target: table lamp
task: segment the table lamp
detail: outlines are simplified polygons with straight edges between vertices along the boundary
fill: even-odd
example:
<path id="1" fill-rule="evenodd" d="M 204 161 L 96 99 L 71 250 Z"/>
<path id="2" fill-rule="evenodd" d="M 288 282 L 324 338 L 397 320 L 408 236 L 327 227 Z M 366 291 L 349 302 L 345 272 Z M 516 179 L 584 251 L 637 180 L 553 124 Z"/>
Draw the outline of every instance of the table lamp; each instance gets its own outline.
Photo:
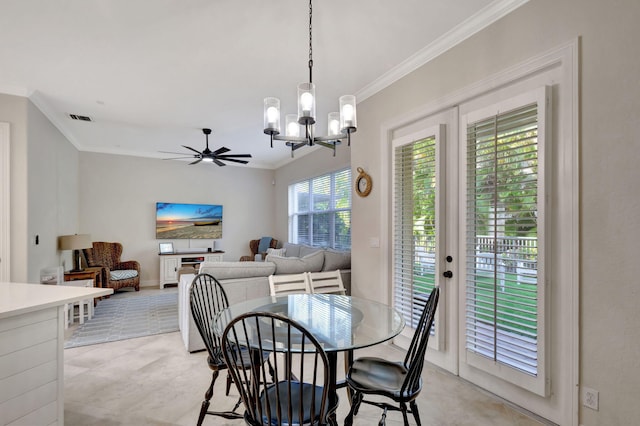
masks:
<path id="1" fill-rule="evenodd" d="M 73 250 L 74 268 L 69 272 L 81 272 L 83 269 L 80 260 L 80 253 L 82 249 L 91 248 L 92 246 L 91 238 L 89 234 L 76 234 L 72 235 L 63 235 L 58 238 L 58 250 Z"/>

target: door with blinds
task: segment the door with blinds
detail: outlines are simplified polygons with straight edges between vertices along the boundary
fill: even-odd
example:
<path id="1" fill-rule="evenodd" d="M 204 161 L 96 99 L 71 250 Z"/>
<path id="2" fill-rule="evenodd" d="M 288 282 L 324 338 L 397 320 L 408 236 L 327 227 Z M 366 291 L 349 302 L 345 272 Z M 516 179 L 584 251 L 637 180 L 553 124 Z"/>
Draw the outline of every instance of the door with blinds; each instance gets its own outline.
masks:
<path id="1" fill-rule="evenodd" d="M 426 359 L 472 383 L 557 424 L 577 424 L 579 345 L 579 195 L 577 45 L 571 45 L 454 95 L 426 108 L 424 115 L 389 126 L 390 181 L 390 212 L 389 231 L 392 251 L 389 267 L 394 305 L 407 321 L 406 334 L 395 342 L 402 347 L 412 335 L 412 328 L 426 293 L 439 284 L 441 297 Z M 455 105 L 446 114 L 440 105 Z"/>
<path id="2" fill-rule="evenodd" d="M 469 369 L 482 370 L 540 395 L 548 393 L 547 369 L 545 271 L 545 179 L 546 88 L 497 101 L 488 98 L 481 107 L 477 100 L 425 120 L 421 127 L 393 139 L 393 183 L 393 305 L 403 316 L 407 324 L 405 335 L 409 338 L 430 291 L 438 284 L 442 293 L 430 342 L 429 361 L 463 377 Z"/>
<path id="3" fill-rule="evenodd" d="M 457 151 L 455 144 L 457 129 L 455 120 L 456 108 L 433 116 L 407 130 L 405 135 L 394 137 L 392 145 L 392 194 L 393 200 L 392 217 L 393 301 L 395 309 L 401 313 L 406 323 L 406 327 L 395 343 L 407 347 L 428 297 L 435 286 L 439 286 L 441 291 L 438 309 L 429 341 L 430 351 L 429 361 L 457 374 L 456 349 L 456 320 L 457 277 L 452 273 L 456 260 L 452 251 L 455 247 L 457 234 L 455 230 L 457 213 L 455 208 L 457 184 L 457 174 L 448 162 L 455 161 Z"/>
<path id="4" fill-rule="evenodd" d="M 549 392 L 545 278 L 546 200 L 546 149 L 548 88 L 542 88 L 480 107 L 461 105 L 460 127 L 461 149 L 460 168 L 465 190 L 461 194 L 460 206 L 464 212 L 459 228 L 464 231 L 459 244 L 464 262 L 461 293 L 460 361 L 462 378 L 474 370 L 481 370 L 544 397 Z"/>

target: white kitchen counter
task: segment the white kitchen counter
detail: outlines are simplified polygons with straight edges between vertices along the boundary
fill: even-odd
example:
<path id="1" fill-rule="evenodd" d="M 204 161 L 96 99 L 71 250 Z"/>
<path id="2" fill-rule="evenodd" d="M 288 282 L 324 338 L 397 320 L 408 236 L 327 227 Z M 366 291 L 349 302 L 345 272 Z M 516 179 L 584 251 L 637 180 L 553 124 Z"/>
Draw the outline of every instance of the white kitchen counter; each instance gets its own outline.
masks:
<path id="1" fill-rule="evenodd" d="M 64 305 L 89 298 L 110 295 L 114 290 L 107 288 L 86 288 L 50 285 L 0 282 L 0 424 L 59 425 L 64 425 L 63 377 Z"/>
<path id="2" fill-rule="evenodd" d="M 91 297 L 98 297 L 113 294 L 113 290 L 109 288 L 83 288 L 64 286 L 33 284 L 0 282 L 0 319 L 35 311 L 42 310 L 51 307 L 63 305 L 67 303 L 76 302 Z"/>

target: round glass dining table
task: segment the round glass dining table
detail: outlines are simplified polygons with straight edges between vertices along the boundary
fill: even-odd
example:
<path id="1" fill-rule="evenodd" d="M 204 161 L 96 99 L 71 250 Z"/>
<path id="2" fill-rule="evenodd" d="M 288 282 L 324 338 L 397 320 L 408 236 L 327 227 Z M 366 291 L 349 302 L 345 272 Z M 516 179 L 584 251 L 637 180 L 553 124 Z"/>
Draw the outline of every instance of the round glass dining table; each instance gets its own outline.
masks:
<path id="1" fill-rule="evenodd" d="M 300 323 L 318 339 L 327 353 L 353 350 L 379 344 L 392 338 L 401 332 L 405 324 L 404 320 L 396 310 L 384 304 L 360 298 L 350 296 L 326 294 L 293 294 L 282 296 L 274 296 L 252 299 L 232 305 L 220 312 L 215 324 L 215 333 L 221 336 L 229 322 L 240 315 L 251 312 L 265 312 L 281 314 Z"/>
<path id="2" fill-rule="evenodd" d="M 394 308 L 377 302 L 351 296 L 324 294 L 291 294 L 293 295 L 273 296 L 253 299 L 232 305 L 220 312 L 214 326 L 214 332 L 220 337 L 229 323 L 236 317 L 251 312 L 261 312 L 278 313 L 296 321 L 310 331 L 322 345 L 329 359 L 329 371 L 330 395 L 334 395 L 336 389 L 345 385 L 337 382 L 337 353 L 345 351 L 345 371 L 353 361 L 353 350 L 378 344 L 390 340 L 401 332 L 405 325 L 404 319 Z"/>

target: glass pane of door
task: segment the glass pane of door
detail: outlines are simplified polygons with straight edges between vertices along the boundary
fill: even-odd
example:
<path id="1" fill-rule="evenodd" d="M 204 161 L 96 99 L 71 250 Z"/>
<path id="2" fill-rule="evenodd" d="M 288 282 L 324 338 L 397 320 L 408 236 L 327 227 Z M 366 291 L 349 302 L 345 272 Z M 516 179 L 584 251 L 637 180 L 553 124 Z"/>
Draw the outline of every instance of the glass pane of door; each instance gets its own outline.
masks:
<path id="1" fill-rule="evenodd" d="M 440 164 L 439 145 L 444 143 L 440 126 L 433 126 L 425 130 L 394 141 L 393 156 L 394 179 L 393 186 L 394 214 L 393 227 L 393 292 L 394 306 L 403 316 L 407 325 L 404 333 L 407 337 L 411 337 L 430 293 L 436 285 L 440 285 L 441 267 L 445 244 L 441 228 L 444 224 L 445 216 L 440 213 L 442 202 L 441 172 L 445 168 Z M 440 329 L 444 330 L 444 315 L 437 315 L 429 344 L 437 349 L 444 339 Z M 440 314 L 446 309 L 439 309 Z"/>

